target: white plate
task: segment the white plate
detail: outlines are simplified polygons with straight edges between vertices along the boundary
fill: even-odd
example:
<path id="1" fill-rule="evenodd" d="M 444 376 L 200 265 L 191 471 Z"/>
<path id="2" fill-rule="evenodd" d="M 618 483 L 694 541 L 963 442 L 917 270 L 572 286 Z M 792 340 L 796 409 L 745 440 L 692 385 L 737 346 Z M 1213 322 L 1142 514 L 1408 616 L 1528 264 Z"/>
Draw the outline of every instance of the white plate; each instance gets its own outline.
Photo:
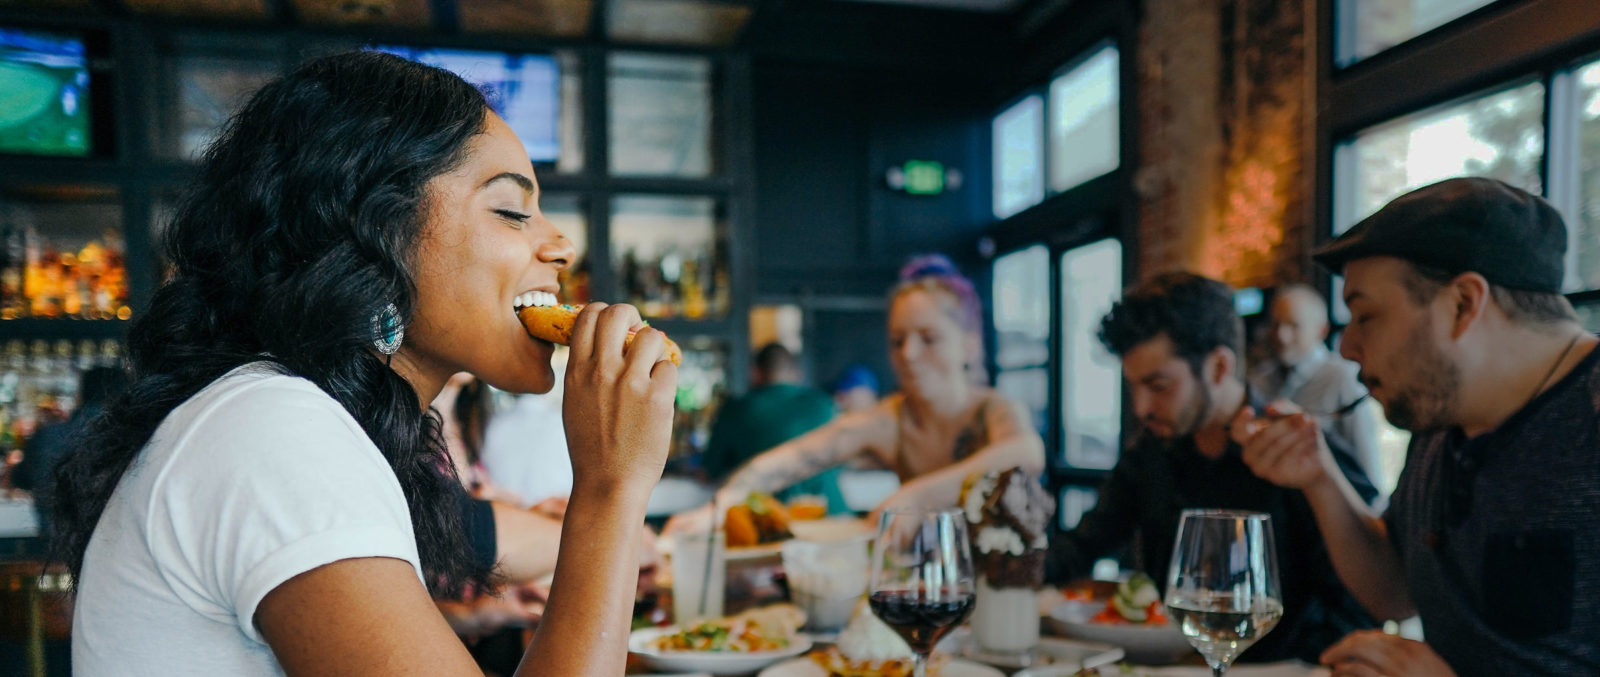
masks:
<path id="1" fill-rule="evenodd" d="M 1113 664 L 1125 658 L 1124 650 L 1112 645 L 1051 637 L 1042 637 L 1033 652 L 1035 663 L 1073 668 L 1067 674 L 1083 669 Z M 1032 663 L 1024 663 L 1021 656 L 1005 654 L 989 654 L 978 647 L 968 626 L 963 626 L 940 640 L 937 649 L 950 654 L 958 654 L 975 661 L 1007 669 L 1028 668 Z"/>
<path id="2" fill-rule="evenodd" d="M 1070 637 L 1109 644 L 1123 648 L 1129 661 L 1142 664 L 1163 664 L 1170 663 L 1195 651 L 1177 627 L 1170 623 L 1162 626 L 1106 624 L 1094 623 L 1089 620 L 1104 608 L 1105 602 L 1081 601 L 1065 601 L 1055 606 L 1045 620 L 1057 633 Z"/>
<path id="3" fill-rule="evenodd" d="M 760 672 L 758 677 L 828 677 L 827 672 L 811 658 L 797 658 L 773 665 Z M 986 665 L 960 659 L 951 659 L 944 664 L 943 669 L 930 677 L 1004 677 L 1004 673 Z"/>
<path id="4" fill-rule="evenodd" d="M 1295 661 L 1260 665 L 1237 665 L 1230 667 L 1227 673 L 1228 677 L 1328 677 L 1330 673 L 1326 668 L 1311 666 Z M 1164 667 L 1142 667 L 1134 666 L 1131 673 L 1122 673 L 1119 668 L 1106 671 L 1111 677 L 1211 677 L 1212 673 L 1209 668 L 1200 666 Z M 1068 666 L 1046 666 L 1017 672 L 1012 677 L 1071 677 L 1076 672 Z"/>
<path id="5" fill-rule="evenodd" d="M 630 634 L 629 643 L 630 652 L 646 660 L 653 669 L 669 672 L 705 672 L 714 675 L 744 675 L 752 673 L 778 661 L 808 652 L 812 645 L 811 639 L 803 634 L 797 634 L 788 647 L 779 650 L 758 652 L 661 651 L 650 647 L 650 642 L 660 636 L 677 632 L 677 627 L 665 628 L 648 628 L 637 630 Z"/>

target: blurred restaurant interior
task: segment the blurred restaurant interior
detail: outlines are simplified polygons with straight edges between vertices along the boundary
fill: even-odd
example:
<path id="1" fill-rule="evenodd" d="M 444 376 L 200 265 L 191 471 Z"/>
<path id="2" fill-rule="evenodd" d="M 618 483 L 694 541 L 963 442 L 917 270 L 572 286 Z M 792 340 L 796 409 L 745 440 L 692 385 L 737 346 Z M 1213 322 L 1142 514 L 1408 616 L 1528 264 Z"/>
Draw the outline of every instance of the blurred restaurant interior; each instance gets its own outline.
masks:
<path id="1" fill-rule="evenodd" d="M 943 253 L 974 282 L 984 307 L 985 368 L 995 389 L 1026 406 L 1046 448 L 1046 485 L 1059 502 L 1056 529 L 1070 529 L 1091 506 L 1132 425 L 1118 363 L 1095 338 L 1102 318 L 1125 286 L 1166 270 L 1187 269 L 1231 284 L 1257 359 L 1276 287 L 1302 282 L 1338 300 L 1340 280 L 1312 263 L 1309 253 L 1401 193 L 1451 176 L 1488 175 L 1548 198 L 1570 225 L 1566 291 L 1590 331 L 1600 331 L 1600 8 L 1594 0 L 0 0 L 0 456 L 17 465 L 34 431 L 71 417 L 86 369 L 120 365 L 127 326 L 143 312 L 164 275 L 158 236 L 205 146 L 254 89 L 311 56 L 368 46 L 447 68 L 495 91 L 501 113 L 526 145 L 542 186 L 541 209 L 576 245 L 580 261 L 563 273 L 562 302 L 628 302 L 684 347 L 668 476 L 651 503 L 652 524 L 708 500 L 712 486 L 702 461 L 720 405 L 752 388 L 751 364 L 761 347 L 778 341 L 796 356 L 799 382 L 820 389 L 872 381 L 883 394 L 897 390 L 885 324 L 898 268 L 916 254 Z M 39 591 L 14 567 L 0 581 L 0 674 L 35 674 L 23 651 L 40 633 Z M 39 560 L 38 522 L 24 489 L 0 474 L 0 563 Z M 851 511 L 869 511 L 898 484 L 886 470 L 857 470 L 845 486 Z M 1405 432 L 1385 428 L 1379 489 L 1392 489 L 1405 455 Z M 66 628 L 43 623 L 49 674 L 64 674 Z M 1329 309 L 1335 343 L 1349 312 L 1337 300 Z M 513 395 L 493 393 L 496 412 L 515 408 Z"/>

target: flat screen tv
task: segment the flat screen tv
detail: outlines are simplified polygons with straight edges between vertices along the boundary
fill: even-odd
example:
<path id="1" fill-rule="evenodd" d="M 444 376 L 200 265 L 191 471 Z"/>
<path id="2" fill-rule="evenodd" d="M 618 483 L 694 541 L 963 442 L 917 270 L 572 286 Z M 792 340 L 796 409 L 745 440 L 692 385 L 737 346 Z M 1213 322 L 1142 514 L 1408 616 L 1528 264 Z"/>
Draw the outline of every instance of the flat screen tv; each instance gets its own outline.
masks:
<path id="1" fill-rule="evenodd" d="M 89 70 L 84 38 L 69 34 L 0 27 L 0 153 L 64 156 L 87 156 L 92 146 Z"/>
<path id="2" fill-rule="evenodd" d="M 374 49 L 452 71 L 485 92 L 493 109 L 503 118 L 524 144 L 532 162 L 555 162 L 559 155 L 560 69 L 556 59 L 550 55 L 394 46 L 379 46 Z"/>

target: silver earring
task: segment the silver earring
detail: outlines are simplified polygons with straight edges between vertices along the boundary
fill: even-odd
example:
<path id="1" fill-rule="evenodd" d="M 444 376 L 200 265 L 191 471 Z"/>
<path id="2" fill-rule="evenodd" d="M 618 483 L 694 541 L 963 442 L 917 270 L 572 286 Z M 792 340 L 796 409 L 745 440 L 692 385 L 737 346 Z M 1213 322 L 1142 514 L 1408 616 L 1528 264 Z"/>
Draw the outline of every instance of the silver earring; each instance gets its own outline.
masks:
<path id="1" fill-rule="evenodd" d="M 404 338 L 404 329 L 398 309 L 392 302 L 371 317 L 371 326 L 374 344 L 378 351 L 385 355 L 391 356 L 397 352 Z"/>

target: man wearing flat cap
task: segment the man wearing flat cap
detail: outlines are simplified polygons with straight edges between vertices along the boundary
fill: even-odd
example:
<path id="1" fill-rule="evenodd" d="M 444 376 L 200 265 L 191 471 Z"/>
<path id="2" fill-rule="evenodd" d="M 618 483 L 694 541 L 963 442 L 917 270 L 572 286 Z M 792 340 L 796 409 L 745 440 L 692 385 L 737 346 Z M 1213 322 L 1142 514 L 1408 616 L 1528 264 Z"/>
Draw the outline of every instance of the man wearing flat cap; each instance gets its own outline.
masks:
<path id="1" fill-rule="evenodd" d="M 1265 480 L 1302 490 L 1315 511 L 1339 575 L 1356 597 L 1378 618 L 1422 617 L 1427 644 L 1373 632 L 1355 632 L 1322 655 L 1335 676 L 1526 675 L 1600 675 L 1600 352 L 1561 294 L 1568 234 L 1560 216 L 1546 201 L 1497 180 L 1459 177 L 1403 194 L 1313 255 L 1317 262 L 1345 276 L 1344 296 L 1353 316 L 1340 344 L 1343 356 L 1360 364 L 1360 377 L 1394 424 L 1414 432 L 1405 469 L 1385 514 L 1373 515 L 1331 467 L 1315 421 L 1302 415 L 1234 422 L 1248 465 Z"/>

